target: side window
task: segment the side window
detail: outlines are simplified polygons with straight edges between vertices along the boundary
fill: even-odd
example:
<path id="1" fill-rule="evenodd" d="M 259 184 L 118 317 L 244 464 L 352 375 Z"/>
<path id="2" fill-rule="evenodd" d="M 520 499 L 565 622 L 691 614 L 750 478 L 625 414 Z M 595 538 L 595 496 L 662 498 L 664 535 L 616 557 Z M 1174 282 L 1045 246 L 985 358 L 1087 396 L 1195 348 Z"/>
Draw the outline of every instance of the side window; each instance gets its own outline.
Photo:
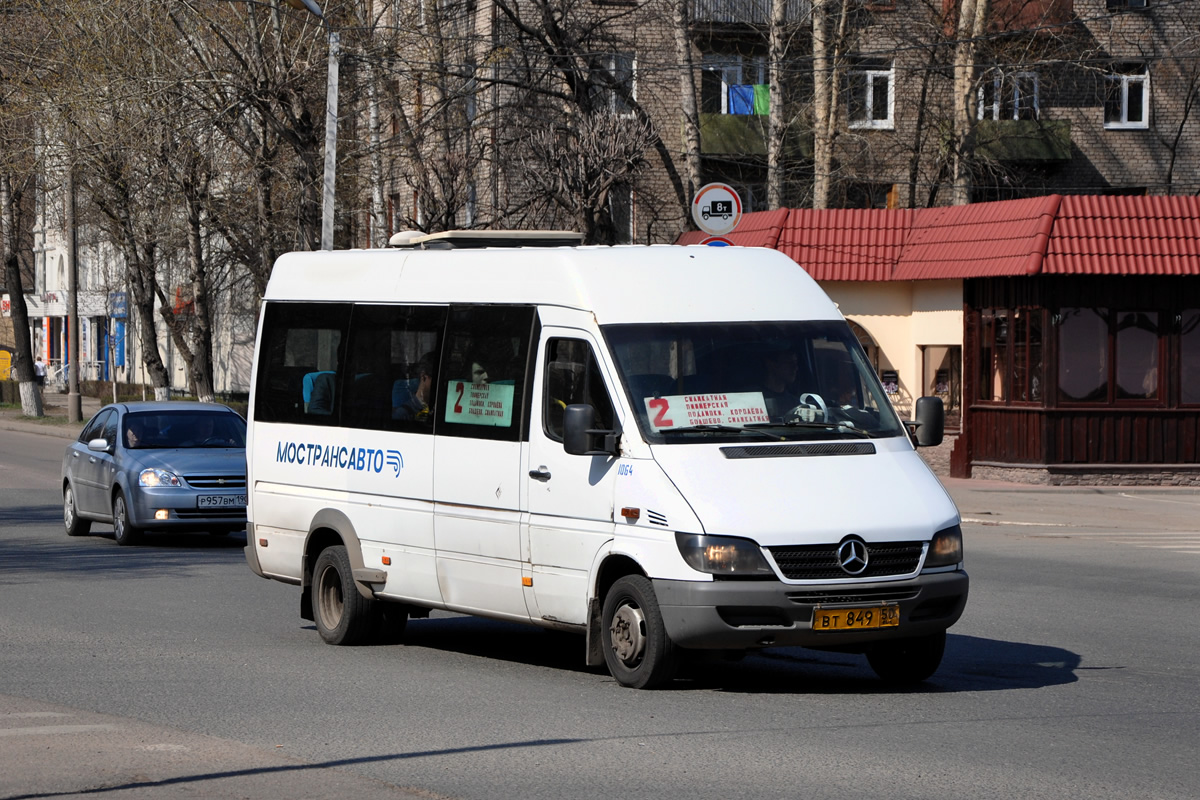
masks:
<path id="1" fill-rule="evenodd" d="M 535 323 L 535 309 L 530 306 L 451 306 L 439 375 L 436 401 L 438 434 L 510 441 L 521 441 L 527 418 L 525 399 L 530 349 Z"/>
<path id="2" fill-rule="evenodd" d="M 433 416 L 430 410 L 436 403 L 437 373 L 441 342 L 447 314 L 446 307 L 363 305 L 354 309 L 348 351 L 342 424 L 347 427 L 433 433 Z"/>
<path id="3" fill-rule="evenodd" d="M 328 425 L 336 422 L 339 397 L 339 372 L 343 359 L 351 308 L 349 304 L 319 303 L 274 303 L 268 303 L 264 313 L 255 401 L 254 416 L 255 421 Z"/>
<path id="4" fill-rule="evenodd" d="M 117 433 L 118 415 L 112 412 L 105 420 L 103 430 L 101 435 L 111 447 L 117 440 Z"/>
<path id="5" fill-rule="evenodd" d="M 612 429 L 615 416 L 613 406 L 598 365 L 589 343 L 578 339 L 555 338 L 548 340 L 545 355 L 545 376 L 543 398 L 543 425 L 546 436 L 557 441 L 563 441 L 563 412 L 569 404 L 590 404 L 596 411 L 596 425 L 601 428 Z"/>
<path id="6" fill-rule="evenodd" d="M 103 438 L 106 421 L 116 416 L 115 412 L 110 409 L 97 414 L 89 423 L 79 437 L 79 441 L 85 443 L 97 438 Z"/>

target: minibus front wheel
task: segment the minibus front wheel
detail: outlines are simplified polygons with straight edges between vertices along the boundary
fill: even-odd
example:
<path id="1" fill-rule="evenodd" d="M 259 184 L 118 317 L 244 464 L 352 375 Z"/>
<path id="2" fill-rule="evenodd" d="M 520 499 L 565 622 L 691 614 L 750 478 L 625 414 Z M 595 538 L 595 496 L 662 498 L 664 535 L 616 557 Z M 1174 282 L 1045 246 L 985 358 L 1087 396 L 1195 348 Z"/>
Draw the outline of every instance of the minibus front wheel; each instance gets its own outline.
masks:
<path id="1" fill-rule="evenodd" d="M 362 597 L 354 582 L 351 564 L 346 548 L 341 545 L 327 547 L 322 550 L 315 563 L 313 575 L 313 618 L 320 635 L 325 642 L 335 645 L 355 645 L 370 637 L 375 627 L 377 612 L 375 601 Z"/>
<path id="2" fill-rule="evenodd" d="M 670 680 L 674 675 L 677 657 L 676 648 L 667 634 L 652 585 L 648 579 L 639 575 L 628 575 L 617 580 L 606 595 L 602 614 L 603 648 L 605 660 L 610 672 L 620 684 L 633 688 L 652 688 Z"/>

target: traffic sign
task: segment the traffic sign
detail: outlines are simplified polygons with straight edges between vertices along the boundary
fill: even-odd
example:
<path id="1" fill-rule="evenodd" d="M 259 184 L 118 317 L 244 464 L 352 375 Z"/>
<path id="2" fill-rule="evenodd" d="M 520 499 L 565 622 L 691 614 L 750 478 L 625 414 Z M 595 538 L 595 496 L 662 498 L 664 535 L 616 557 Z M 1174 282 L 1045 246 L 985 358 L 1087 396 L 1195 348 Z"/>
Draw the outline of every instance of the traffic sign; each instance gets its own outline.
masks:
<path id="1" fill-rule="evenodd" d="M 733 246 L 734 243 L 730 240 L 724 237 L 712 236 L 701 241 L 700 244 L 709 246 L 722 247 Z"/>
<path id="2" fill-rule="evenodd" d="M 692 204 L 692 218 L 699 229 L 714 236 L 719 237 L 734 230 L 741 219 L 743 208 L 740 198 L 734 188 L 722 183 L 710 183 L 701 188 L 696 194 Z"/>

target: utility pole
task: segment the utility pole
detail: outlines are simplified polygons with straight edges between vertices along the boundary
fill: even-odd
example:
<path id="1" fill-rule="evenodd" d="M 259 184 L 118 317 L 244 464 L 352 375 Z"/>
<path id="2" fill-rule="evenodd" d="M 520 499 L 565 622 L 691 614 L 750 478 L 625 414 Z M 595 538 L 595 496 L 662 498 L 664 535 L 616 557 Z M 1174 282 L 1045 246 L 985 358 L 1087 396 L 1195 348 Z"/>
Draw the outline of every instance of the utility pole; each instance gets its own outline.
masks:
<path id="1" fill-rule="evenodd" d="M 70 163 L 67 168 L 65 221 L 66 225 L 68 272 L 68 341 L 65 353 L 68 369 L 67 422 L 82 422 L 82 405 L 79 390 L 79 361 L 78 278 L 76 224 L 74 165 Z"/>

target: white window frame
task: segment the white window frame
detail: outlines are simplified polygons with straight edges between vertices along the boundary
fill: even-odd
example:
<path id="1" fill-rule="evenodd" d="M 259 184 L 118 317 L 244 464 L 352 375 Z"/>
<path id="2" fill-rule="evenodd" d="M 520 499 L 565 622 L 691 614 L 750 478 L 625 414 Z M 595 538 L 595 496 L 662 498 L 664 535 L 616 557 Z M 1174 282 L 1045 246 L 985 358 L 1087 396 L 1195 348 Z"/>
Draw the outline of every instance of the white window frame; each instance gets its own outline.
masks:
<path id="1" fill-rule="evenodd" d="M 1020 119 L 1021 104 L 1023 99 L 1022 90 L 1023 83 L 1032 82 L 1032 110 L 1034 119 L 1040 119 L 1040 82 L 1037 72 L 1027 71 L 1008 73 L 995 69 L 980 84 L 978 91 L 978 104 L 977 119 L 982 120 Z M 1002 100 L 1011 92 L 1012 115 L 1001 116 Z M 985 87 L 990 83 L 993 89 L 991 105 L 985 103 Z"/>
<path id="2" fill-rule="evenodd" d="M 620 77 L 618 70 L 618 60 L 623 59 L 628 61 L 629 75 L 628 79 L 631 99 L 637 101 L 637 57 L 632 51 L 618 51 L 600 56 L 601 66 L 615 77 Z M 633 111 L 616 91 L 607 85 L 602 88 L 604 105 L 614 113 L 624 116 L 632 115 Z"/>
<path id="3" fill-rule="evenodd" d="M 1112 121 L 1105 119 L 1103 125 L 1105 129 L 1149 129 L 1150 103 L 1150 73 L 1147 65 L 1141 65 L 1141 71 L 1136 73 L 1114 71 L 1105 76 L 1106 88 L 1102 114 L 1107 115 L 1107 84 L 1112 83 L 1119 83 L 1121 114 L 1121 119 Z M 1130 91 L 1138 91 L 1132 85 L 1140 83 L 1143 119 L 1135 121 L 1128 120 Z"/>
<path id="4" fill-rule="evenodd" d="M 847 111 L 848 127 L 854 129 L 872 129 L 889 130 L 894 128 L 895 89 L 895 65 L 893 61 L 887 68 L 876 66 L 853 66 L 848 71 L 849 76 L 862 76 L 865 80 L 865 97 L 860 99 L 866 114 L 866 119 L 854 119 L 850 117 L 850 105 L 854 100 L 848 91 L 848 104 Z M 886 81 L 887 89 L 887 106 L 886 119 L 875 119 L 874 109 L 875 83 L 880 80 Z"/>

